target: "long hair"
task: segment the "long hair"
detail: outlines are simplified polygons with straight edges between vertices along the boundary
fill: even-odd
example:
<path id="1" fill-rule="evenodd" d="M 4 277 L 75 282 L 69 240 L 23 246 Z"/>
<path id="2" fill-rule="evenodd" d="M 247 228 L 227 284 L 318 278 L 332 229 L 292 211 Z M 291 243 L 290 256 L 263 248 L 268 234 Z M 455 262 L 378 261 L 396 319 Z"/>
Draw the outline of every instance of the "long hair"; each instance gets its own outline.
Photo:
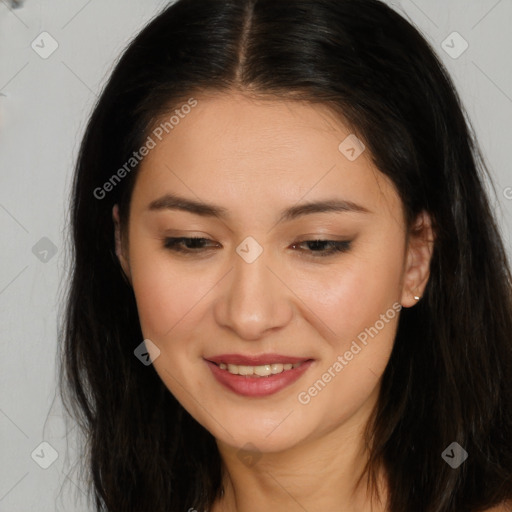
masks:
<path id="1" fill-rule="evenodd" d="M 152 366 L 144 366 L 133 354 L 143 339 L 133 292 L 123 273 L 115 253 L 112 205 L 119 203 L 122 228 L 126 228 L 137 164 L 118 180 L 111 179 L 144 143 L 156 121 L 201 93 L 242 91 L 255 97 L 289 99 L 327 105 L 363 140 L 378 169 L 392 180 L 403 202 L 408 229 L 423 209 L 432 218 L 435 237 L 429 279 L 423 298 L 414 308 L 402 310 L 394 346 L 382 379 L 379 399 L 364 436 L 370 450 L 367 471 L 370 492 L 375 486 L 377 468 L 384 468 L 389 482 L 389 506 L 391 512 L 478 512 L 512 497 L 512 282 L 510 266 L 483 181 L 491 179 L 456 91 L 443 65 L 418 30 L 387 5 L 374 0 L 178 0 L 156 15 L 125 49 L 95 106 L 84 134 L 77 161 L 70 207 L 72 265 L 64 319 L 60 334 L 61 394 L 67 411 L 74 415 L 87 439 L 84 460 L 91 475 L 90 486 L 97 511 L 180 511 L 209 509 L 221 490 L 221 460 L 213 436 L 190 416 L 164 385 Z M 455 441 L 469 454 L 464 463 L 453 469 L 441 455 Z"/>

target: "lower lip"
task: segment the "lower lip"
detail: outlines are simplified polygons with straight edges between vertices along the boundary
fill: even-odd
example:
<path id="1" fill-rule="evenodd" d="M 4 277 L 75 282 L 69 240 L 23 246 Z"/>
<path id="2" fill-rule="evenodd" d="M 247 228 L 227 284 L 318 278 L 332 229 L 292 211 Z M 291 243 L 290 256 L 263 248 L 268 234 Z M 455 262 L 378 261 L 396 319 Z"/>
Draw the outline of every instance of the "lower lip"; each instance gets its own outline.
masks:
<path id="1" fill-rule="evenodd" d="M 226 370 L 221 370 L 219 366 L 211 362 L 206 360 L 207 363 L 214 376 L 219 382 L 232 391 L 240 395 L 255 397 L 267 396 L 275 393 L 290 385 L 306 372 L 313 362 L 313 360 L 306 361 L 296 368 L 286 370 L 279 374 L 272 375 L 265 377 L 259 377 L 236 375 L 232 374 Z"/>

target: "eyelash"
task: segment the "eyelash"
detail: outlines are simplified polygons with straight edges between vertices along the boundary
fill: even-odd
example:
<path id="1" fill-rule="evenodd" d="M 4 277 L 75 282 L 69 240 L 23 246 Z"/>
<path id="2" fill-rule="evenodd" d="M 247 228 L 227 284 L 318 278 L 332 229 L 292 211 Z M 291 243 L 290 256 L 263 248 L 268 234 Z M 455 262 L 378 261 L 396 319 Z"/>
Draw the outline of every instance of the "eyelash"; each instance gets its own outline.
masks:
<path id="1" fill-rule="evenodd" d="M 346 252 L 350 249 L 351 242 L 349 241 L 320 240 L 317 239 L 313 240 L 306 240 L 294 243 L 293 245 L 312 244 L 331 244 L 332 249 L 328 251 L 310 251 L 309 257 L 318 258 L 327 257 Z M 204 251 L 207 248 L 201 247 L 197 250 L 180 247 L 178 244 L 183 242 L 187 243 L 201 241 L 207 242 L 211 240 L 198 237 L 194 238 L 178 237 L 176 238 L 166 238 L 164 241 L 164 247 L 174 252 L 181 253 L 186 255 L 197 254 Z"/>

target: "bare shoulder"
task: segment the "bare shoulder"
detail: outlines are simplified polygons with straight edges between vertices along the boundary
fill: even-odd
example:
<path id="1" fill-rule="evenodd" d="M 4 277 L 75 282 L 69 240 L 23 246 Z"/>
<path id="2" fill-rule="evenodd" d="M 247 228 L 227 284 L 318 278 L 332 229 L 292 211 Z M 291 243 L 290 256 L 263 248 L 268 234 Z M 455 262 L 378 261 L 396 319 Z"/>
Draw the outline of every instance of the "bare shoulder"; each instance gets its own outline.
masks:
<path id="1" fill-rule="evenodd" d="M 512 501 L 509 501 L 502 503 L 499 505 L 490 509 L 488 509 L 484 512 L 512 512 Z"/>

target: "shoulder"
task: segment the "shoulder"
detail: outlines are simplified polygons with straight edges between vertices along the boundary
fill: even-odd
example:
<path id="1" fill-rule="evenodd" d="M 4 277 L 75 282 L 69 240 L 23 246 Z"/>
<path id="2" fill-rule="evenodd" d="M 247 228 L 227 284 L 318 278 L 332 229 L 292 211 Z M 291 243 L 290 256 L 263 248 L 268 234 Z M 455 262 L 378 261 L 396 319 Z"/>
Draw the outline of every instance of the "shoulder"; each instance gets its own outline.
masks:
<path id="1" fill-rule="evenodd" d="M 512 501 L 509 501 L 502 503 L 499 505 L 489 509 L 487 509 L 483 512 L 512 512 Z"/>

